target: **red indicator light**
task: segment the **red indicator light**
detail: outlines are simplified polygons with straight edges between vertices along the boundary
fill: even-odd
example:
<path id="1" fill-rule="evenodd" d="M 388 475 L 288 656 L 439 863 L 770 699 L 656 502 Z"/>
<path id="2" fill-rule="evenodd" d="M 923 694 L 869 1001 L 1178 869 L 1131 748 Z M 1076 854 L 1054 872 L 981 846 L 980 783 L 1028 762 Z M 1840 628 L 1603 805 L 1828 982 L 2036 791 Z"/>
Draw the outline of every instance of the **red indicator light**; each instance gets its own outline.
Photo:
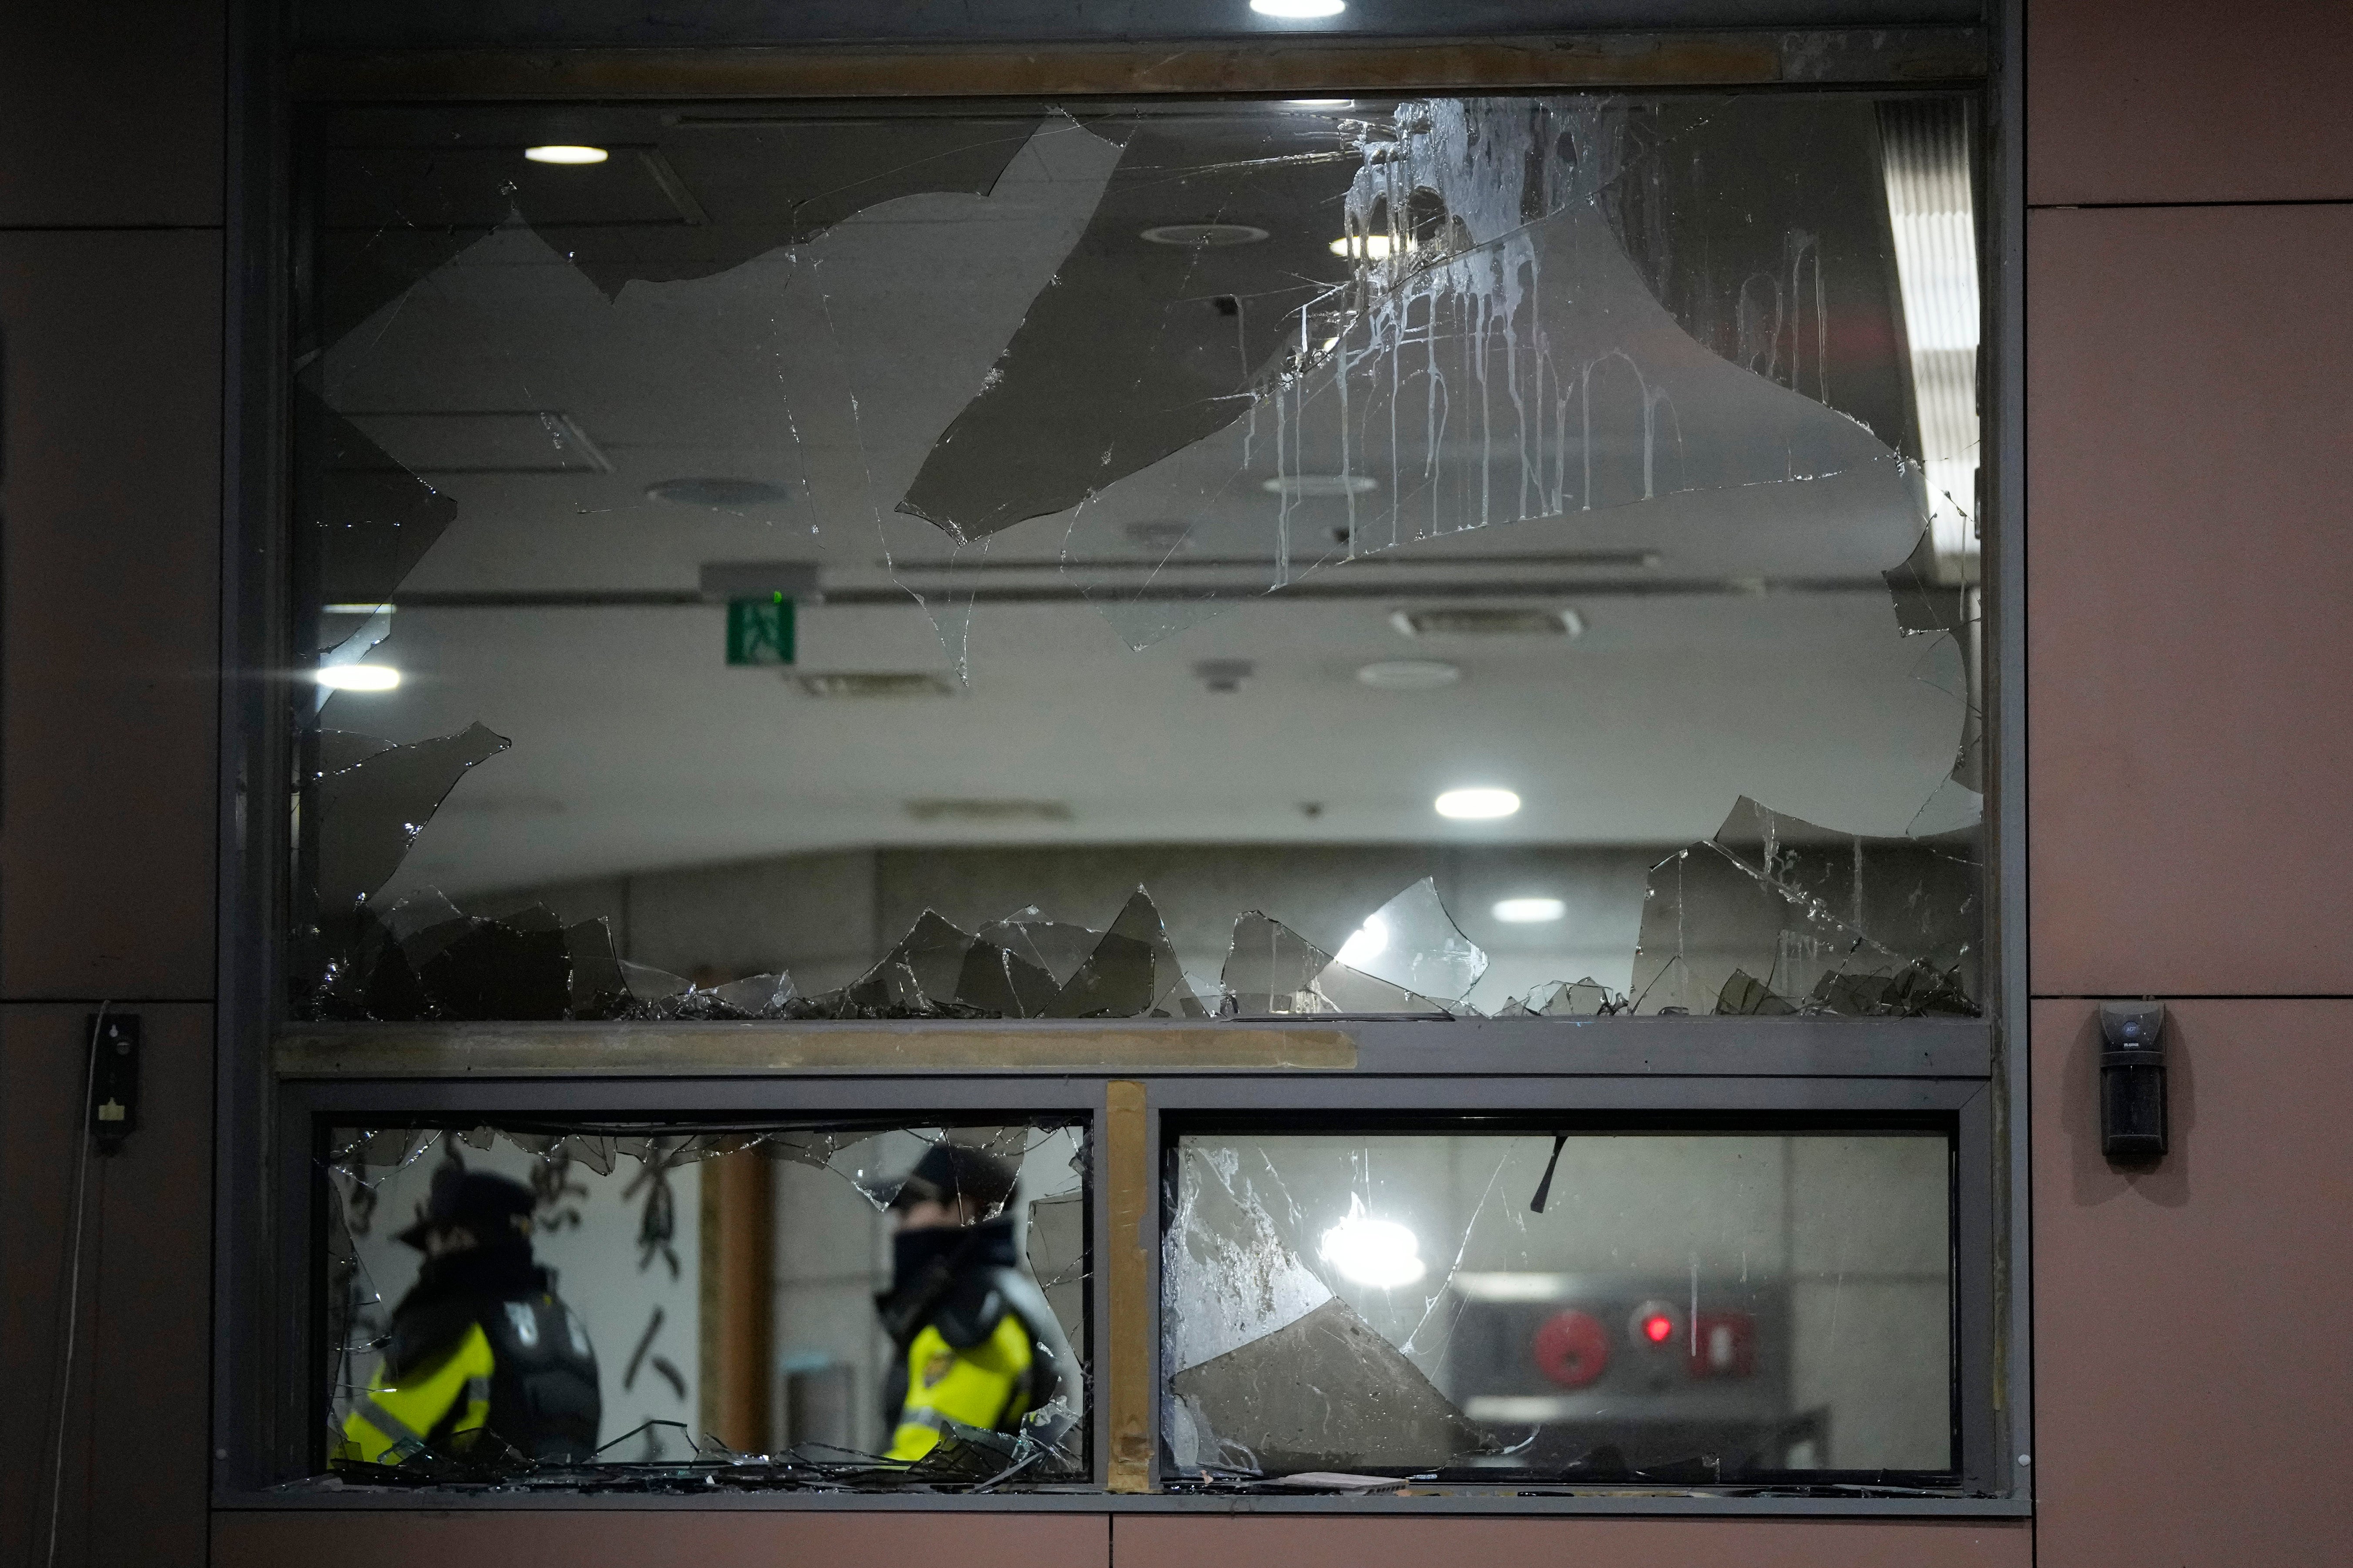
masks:
<path id="1" fill-rule="evenodd" d="M 1642 1334 L 1653 1344 L 1662 1344 L 1674 1333 L 1674 1324 L 1670 1317 L 1662 1313 L 1654 1313 L 1644 1319 L 1641 1326 Z"/>

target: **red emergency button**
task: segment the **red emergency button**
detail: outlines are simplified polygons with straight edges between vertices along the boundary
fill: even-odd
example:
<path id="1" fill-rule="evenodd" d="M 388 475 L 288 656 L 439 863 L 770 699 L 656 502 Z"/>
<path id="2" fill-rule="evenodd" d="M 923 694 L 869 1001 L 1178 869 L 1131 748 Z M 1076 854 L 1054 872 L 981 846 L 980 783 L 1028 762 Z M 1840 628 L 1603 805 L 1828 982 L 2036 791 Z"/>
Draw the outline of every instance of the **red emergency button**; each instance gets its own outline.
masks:
<path id="1" fill-rule="evenodd" d="M 1609 1336 L 1600 1322 L 1589 1314 L 1577 1310 L 1563 1310 L 1541 1323 L 1533 1339 L 1532 1351 L 1536 1365 L 1547 1379 L 1566 1388 L 1588 1386 L 1601 1376 L 1609 1361 Z"/>

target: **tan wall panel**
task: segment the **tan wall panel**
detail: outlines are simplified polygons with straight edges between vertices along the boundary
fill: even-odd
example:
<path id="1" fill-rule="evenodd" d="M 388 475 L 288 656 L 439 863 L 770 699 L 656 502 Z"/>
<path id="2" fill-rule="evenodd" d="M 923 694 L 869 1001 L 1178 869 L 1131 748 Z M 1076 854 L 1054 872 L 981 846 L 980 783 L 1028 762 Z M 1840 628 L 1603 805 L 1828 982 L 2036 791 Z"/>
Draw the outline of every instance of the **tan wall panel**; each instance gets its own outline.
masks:
<path id="1" fill-rule="evenodd" d="M 0 538 L 5 546 L 5 654 L 0 654 L 0 996 L 202 997 L 212 994 L 217 583 L 219 579 L 220 247 L 217 235 L 200 233 L 0 234 L 0 352 L 5 353 L 0 457 Z"/>
<path id="2" fill-rule="evenodd" d="M 84 0 L 73 5 L 33 2 L 0 7 L 0 226 L 218 225 L 223 221 L 225 11 L 220 0 Z"/>
<path id="3" fill-rule="evenodd" d="M 2035 213 L 2029 225 L 2029 616 L 2032 986 L 2044 994 L 2353 994 L 2353 880 L 2344 871 L 2353 837 L 2353 206 Z"/>
<path id="4" fill-rule="evenodd" d="M 57 1563 L 199 1563 L 206 1532 L 212 1073 L 211 1009 L 194 1005 L 139 1006 L 142 1026 L 141 1127 L 114 1156 L 90 1154 L 82 1177 L 82 1248 L 70 1405 L 60 1435 L 58 1399 L 64 1353 L 66 1290 L 87 1075 L 83 1006 L 0 1005 L 0 1564 L 47 1563 L 53 1489 L 58 1500 Z"/>
<path id="5" fill-rule="evenodd" d="M 2091 1003 L 2044 1001 L 2033 1012 L 2038 1534 L 2042 1568 L 2134 1568 L 2179 1563 L 2275 1568 L 2353 1561 L 2353 1491 L 2329 1479 L 2330 1457 L 2353 1448 L 2353 1388 L 2344 1371 L 2353 1329 L 2353 1170 L 2341 1153 L 2353 1117 L 2353 1001 L 2173 1003 L 2168 1031 L 2173 1150 L 2151 1173 L 2119 1173 L 2099 1155 L 2095 1091 L 2097 1028 Z"/>
<path id="6" fill-rule="evenodd" d="M 559 1564 L 570 1568 L 1109 1568 L 1107 1521 L 1101 1515 L 1011 1515 L 714 1511 L 531 1510 L 474 1513 L 220 1512 L 214 1516 L 212 1568 L 411 1568 L 432 1563 Z"/>
<path id="7" fill-rule="evenodd" d="M 2037 204 L 2339 198 L 2353 196 L 2353 116 L 2346 110 L 2345 80 L 2353 71 L 2353 7 L 2339 0 L 2258 0 L 2223 7 L 2198 0 L 2027 0 L 2029 201 Z"/>
<path id="8" fill-rule="evenodd" d="M 1843 1521 L 1788 1521 L 1234 1517 L 1123 1516 L 1114 1521 L 1113 1553 L 1122 1568 L 1366 1568 L 1375 1564 L 1605 1563 L 1610 1568 L 2023 1568 L 2032 1560 L 2031 1532 L 2023 1521 L 1912 1522 Z"/>

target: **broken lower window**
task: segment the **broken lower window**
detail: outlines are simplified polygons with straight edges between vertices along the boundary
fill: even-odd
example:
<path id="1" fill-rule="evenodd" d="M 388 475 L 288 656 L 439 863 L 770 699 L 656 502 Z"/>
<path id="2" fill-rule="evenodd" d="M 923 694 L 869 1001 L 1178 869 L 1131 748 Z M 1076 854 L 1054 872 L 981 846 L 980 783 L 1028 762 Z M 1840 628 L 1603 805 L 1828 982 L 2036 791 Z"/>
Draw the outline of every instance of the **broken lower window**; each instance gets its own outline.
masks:
<path id="1" fill-rule="evenodd" d="M 462 1484 L 555 1489 L 1013 1489 L 1080 1484 L 1090 1475 L 1086 1137 L 1082 1126 L 1053 1121 L 947 1125 L 871 1120 L 677 1124 L 510 1117 L 477 1123 L 324 1128 L 319 1162 L 325 1223 L 321 1453 L 338 1485 L 396 1488 Z"/>
<path id="2" fill-rule="evenodd" d="M 1186 1133 L 1167 1157 L 1163 1274 L 1161 1478 L 1172 1489 L 1205 1490 L 1366 1489 L 1410 1479 L 1513 1487 L 1729 1484 L 1935 1488 L 1955 1484 L 1951 1141 L 1930 1128 L 1772 1132 L 1552 1131 L 1530 1126 L 1516 1131 Z"/>
<path id="3" fill-rule="evenodd" d="M 313 1020 L 1159 1017 L 1692 1012 L 1885 1016 L 1980 1010 L 1985 765 L 1979 596 L 1977 137 L 1965 95 L 1859 91 L 866 104 L 723 102 L 335 107 L 314 117 L 296 351 L 290 1011 Z"/>

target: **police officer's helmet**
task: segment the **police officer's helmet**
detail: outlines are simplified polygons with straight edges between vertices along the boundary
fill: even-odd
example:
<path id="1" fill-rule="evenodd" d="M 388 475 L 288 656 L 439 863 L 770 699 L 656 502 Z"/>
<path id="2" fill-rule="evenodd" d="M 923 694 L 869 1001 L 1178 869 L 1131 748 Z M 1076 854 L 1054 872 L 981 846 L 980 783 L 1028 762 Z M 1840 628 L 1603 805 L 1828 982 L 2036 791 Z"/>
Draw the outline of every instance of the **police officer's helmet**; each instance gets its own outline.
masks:
<path id="1" fill-rule="evenodd" d="M 429 1233 L 457 1226 L 465 1227 L 483 1248 L 528 1244 L 535 1199 L 530 1189 L 508 1178 L 445 1165 L 435 1173 L 427 1203 L 418 1208 L 417 1221 L 397 1235 L 397 1239 L 421 1250 Z"/>
<path id="2" fill-rule="evenodd" d="M 1019 1175 L 1017 1165 L 973 1146 L 942 1142 L 930 1147 L 908 1174 L 888 1204 L 891 1210 L 904 1210 L 923 1200 L 952 1205 L 961 1199 L 974 1215 L 984 1218 L 997 1214 L 1012 1195 Z"/>

